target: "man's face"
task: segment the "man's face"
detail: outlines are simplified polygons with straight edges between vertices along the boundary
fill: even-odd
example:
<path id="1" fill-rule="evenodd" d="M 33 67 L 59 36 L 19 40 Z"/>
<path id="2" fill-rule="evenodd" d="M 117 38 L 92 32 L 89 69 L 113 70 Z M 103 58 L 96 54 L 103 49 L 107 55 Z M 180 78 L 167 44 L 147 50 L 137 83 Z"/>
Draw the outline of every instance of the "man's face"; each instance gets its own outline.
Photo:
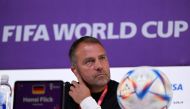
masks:
<path id="1" fill-rule="evenodd" d="M 110 78 L 110 72 L 108 58 L 107 58 L 105 50 L 101 45 L 92 43 L 81 43 L 76 50 L 75 54 L 76 58 L 76 62 L 75 71 L 80 74 L 80 75 L 86 84 L 90 87 L 100 87 L 105 85 L 109 82 Z"/>

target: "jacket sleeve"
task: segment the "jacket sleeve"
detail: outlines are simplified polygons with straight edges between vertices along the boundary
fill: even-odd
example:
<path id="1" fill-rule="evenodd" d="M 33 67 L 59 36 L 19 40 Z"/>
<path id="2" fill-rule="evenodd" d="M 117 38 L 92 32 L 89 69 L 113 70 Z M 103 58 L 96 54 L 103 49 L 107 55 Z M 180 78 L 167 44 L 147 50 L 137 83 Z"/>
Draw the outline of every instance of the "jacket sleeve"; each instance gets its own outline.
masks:
<path id="1" fill-rule="evenodd" d="M 101 109 L 101 108 L 94 99 L 90 96 L 88 97 L 87 97 L 83 100 L 82 101 L 80 104 L 81 109 Z"/>

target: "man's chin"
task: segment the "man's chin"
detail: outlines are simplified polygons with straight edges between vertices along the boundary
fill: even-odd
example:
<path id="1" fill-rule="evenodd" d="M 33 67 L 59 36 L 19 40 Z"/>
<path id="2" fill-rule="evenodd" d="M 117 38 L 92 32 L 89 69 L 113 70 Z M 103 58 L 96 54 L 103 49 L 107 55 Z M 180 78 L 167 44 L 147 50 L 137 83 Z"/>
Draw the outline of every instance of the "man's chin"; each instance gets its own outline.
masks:
<path id="1" fill-rule="evenodd" d="M 97 80 L 98 85 L 104 86 L 105 85 L 109 82 L 110 79 L 104 79 L 106 78 Z"/>

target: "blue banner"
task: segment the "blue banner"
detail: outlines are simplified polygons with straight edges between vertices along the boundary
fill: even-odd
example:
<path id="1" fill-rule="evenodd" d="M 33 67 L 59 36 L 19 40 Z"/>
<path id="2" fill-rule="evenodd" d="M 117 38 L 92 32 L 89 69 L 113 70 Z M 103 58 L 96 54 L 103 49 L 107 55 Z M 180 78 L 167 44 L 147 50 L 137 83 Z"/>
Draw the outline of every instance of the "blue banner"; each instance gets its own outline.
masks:
<path id="1" fill-rule="evenodd" d="M 123 0 L 117 1 L 111 0 L 99 0 L 93 1 L 85 0 L 81 1 L 69 0 L 58 0 L 54 1 L 50 0 L 19 0 L 15 1 L 7 0 L 0 0 L 0 69 L 17 69 L 50 68 L 66 68 L 70 67 L 68 56 L 69 47 L 74 40 L 86 35 L 92 36 L 98 38 L 104 44 L 108 54 L 111 67 L 126 67 L 147 65 L 150 66 L 175 66 L 190 65 L 190 32 L 189 28 L 190 18 L 190 1 L 186 0 L 175 1 L 171 0 L 158 0 L 160 1 L 144 0 L 140 1 L 136 0 Z"/>

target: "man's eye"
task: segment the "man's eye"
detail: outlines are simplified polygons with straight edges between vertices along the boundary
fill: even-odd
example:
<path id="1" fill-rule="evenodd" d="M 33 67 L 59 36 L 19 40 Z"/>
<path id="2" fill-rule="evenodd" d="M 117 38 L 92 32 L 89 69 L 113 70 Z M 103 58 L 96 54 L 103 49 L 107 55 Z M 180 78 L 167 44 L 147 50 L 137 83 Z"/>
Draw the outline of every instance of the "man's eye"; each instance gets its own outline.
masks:
<path id="1" fill-rule="evenodd" d="M 107 59 L 106 58 L 106 56 L 102 56 L 98 59 L 103 60 Z"/>
<path id="2" fill-rule="evenodd" d="M 93 63 L 95 61 L 92 60 L 88 60 L 88 62 L 87 60 L 85 64 L 89 64 L 88 65 Z"/>

